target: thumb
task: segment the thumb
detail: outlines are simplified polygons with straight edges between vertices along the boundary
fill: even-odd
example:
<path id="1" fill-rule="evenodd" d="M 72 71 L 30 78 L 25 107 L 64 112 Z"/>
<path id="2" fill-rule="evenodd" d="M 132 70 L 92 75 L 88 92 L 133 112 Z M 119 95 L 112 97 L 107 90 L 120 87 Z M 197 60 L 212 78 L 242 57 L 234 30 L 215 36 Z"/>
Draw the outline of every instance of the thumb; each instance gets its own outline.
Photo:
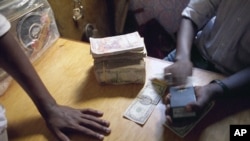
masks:
<path id="1" fill-rule="evenodd" d="M 193 102 L 191 103 L 187 105 L 186 104 L 186 109 L 188 112 L 195 111 L 199 111 L 200 109 L 200 107 L 197 102 Z"/>

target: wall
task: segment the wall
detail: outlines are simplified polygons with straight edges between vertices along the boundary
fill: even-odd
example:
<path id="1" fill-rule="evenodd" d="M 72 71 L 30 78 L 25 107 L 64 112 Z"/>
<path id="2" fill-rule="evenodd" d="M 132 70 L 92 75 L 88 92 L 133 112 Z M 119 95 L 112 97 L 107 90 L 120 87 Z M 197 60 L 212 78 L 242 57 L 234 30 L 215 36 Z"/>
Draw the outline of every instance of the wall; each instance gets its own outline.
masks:
<path id="1" fill-rule="evenodd" d="M 67 38 L 75 40 L 81 40 L 82 35 L 86 24 L 89 23 L 93 24 L 98 30 L 98 36 L 102 37 L 111 35 L 112 30 L 109 25 L 113 25 L 109 23 L 113 21 L 111 21 L 108 13 L 108 9 L 107 5 L 106 0 L 82 0 L 82 2 L 84 9 L 84 17 L 76 23 L 74 21 L 72 17 L 73 16 L 74 0 L 48 0 L 54 12 L 57 24 L 61 37 Z"/>

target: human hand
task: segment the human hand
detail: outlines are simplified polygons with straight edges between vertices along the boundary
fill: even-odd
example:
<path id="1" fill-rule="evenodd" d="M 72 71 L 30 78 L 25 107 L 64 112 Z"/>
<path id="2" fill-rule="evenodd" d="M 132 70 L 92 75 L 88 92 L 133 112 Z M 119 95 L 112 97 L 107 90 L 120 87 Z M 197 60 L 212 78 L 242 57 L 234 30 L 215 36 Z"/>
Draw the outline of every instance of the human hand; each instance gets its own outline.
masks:
<path id="1" fill-rule="evenodd" d="M 57 105 L 58 106 L 53 106 L 50 110 L 47 117 L 44 117 L 48 127 L 57 138 L 62 141 L 68 141 L 70 140 L 66 134 L 66 132 L 70 131 L 83 133 L 87 135 L 91 136 L 100 140 L 103 140 L 104 136 L 104 134 L 109 134 L 111 131 L 109 127 L 109 122 L 99 118 L 104 114 L 101 112 L 96 110 L 90 109 L 84 109 L 80 110 L 78 109 L 74 109 L 69 107 Z"/>
<path id="2" fill-rule="evenodd" d="M 169 66 L 164 69 L 164 73 L 165 75 L 167 74 L 171 74 L 171 78 L 173 82 L 178 82 L 178 80 L 186 80 L 187 77 L 192 75 L 192 71 L 193 65 L 191 61 L 189 60 L 181 60 L 177 61 L 173 64 Z"/>
<path id="3" fill-rule="evenodd" d="M 201 86 L 196 86 L 195 88 L 196 102 L 193 102 L 186 105 L 186 110 L 188 111 L 192 111 L 199 112 L 213 99 L 217 92 L 216 91 L 216 90 L 212 84 L 207 84 L 209 85 Z M 166 105 L 166 123 L 170 125 L 174 124 L 172 119 L 170 115 L 170 100 L 171 94 L 167 94 L 164 100 L 164 101 Z M 187 122 L 188 124 L 188 121 Z"/>

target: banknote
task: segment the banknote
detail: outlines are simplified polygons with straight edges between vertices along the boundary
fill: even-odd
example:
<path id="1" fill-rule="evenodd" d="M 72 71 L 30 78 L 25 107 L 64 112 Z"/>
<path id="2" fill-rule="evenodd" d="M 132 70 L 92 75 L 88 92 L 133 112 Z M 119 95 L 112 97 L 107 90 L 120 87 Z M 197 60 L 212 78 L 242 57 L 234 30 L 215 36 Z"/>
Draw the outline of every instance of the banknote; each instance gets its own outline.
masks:
<path id="1" fill-rule="evenodd" d="M 128 60 L 118 61 L 120 60 L 112 61 L 108 61 L 95 63 L 94 68 L 95 75 L 98 81 L 98 82 L 108 84 L 118 84 L 137 83 L 141 84 L 145 83 L 146 72 L 145 69 L 145 62 L 143 59 L 140 59 L 136 60 Z"/>
<path id="2" fill-rule="evenodd" d="M 148 118 L 149 118 L 155 107 L 159 102 L 161 98 L 161 97 L 165 92 L 165 91 L 167 88 L 167 84 L 165 83 L 159 83 L 155 81 L 147 81 L 144 86 L 140 91 L 136 98 L 132 103 L 126 110 L 123 116 L 139 124 L 144 125 Z"/>
<path id="3" fill-rule="evenodd" d="M 112 84 L 123 84 L 134 83 L 143 84 L 145 81 L 145 70 L 143 69 L 137 69 L 131 68 L 131 69 L 113 70 L 107 70 L 103 71 L 97 70 L 95 71 L 95 75 L 99 83 Z"/>
<path id="4" fill-rule="evenodd" d="M 138 32 L 132 32 L 134 33 L 129 33 L 127 34 L 114 36 L 101 38 L 90 38 L 91 52 L 94 57 L 98 57 L 107 56 L 118 54 L 129 51 L 136 50 L 143 50 L 144 46 L 145 48 L 144 40 L 139 34 Z"/>
<path id="5" fill-rule="evenodd" d="M 126 34 L 120 35 L 101 38 L 90 38 L 90 51 L 94 60 L 94 71 L 98 82 L 102 84 L 120 84 L 137 83 L 144 84 L 146 75 L 145 68 L 145 63 L 144 59 L 147 55 L 147 51 L 145 46 L 143 37 L 140 36 L 138 32 L 134 32 Z"/>
<path id="6" fill-rule="evenodd" d="M 156 92 L 158 95 L 163 96 L 165 94 L 166 90 L 169 86 L 169 84 L 166 80 L 154 78 L 152 79 L 151 80 L 151 81 L 153 88 Z"/>
<path id="7" fill-rule="evenodd" d="M 164 94 L 167 88 L 167 83 L 163 84 L 164 83 L 159 83 L 154 80 L 152 81 L 150 81 L 142 88 L 137 97 L 139 98 L 148 97 L 151 99 L 152 103 L 153 104 L 157 105 L 159 102 L 161 98 Z"/>
<path id="8" fill-rule="evenodd" d="M 106 56 L 99 57 L 98 55 L 98 57 L 92 56 L 93 57 L 95 62 L 109 61 L 116 60 L 133 60 L 131 61 L 143 58 L 147 56 L 147 51 L 145 45 L 142 50 L 134 50 L 125 52 L 118 54 L 117 54 Z"/>
<path id="9" fill-rule="evenodd" d="M 124 114 L 124 118 L 125 117 L 139 124 L 143 125 L 147 120 L 151 114 L 155 106 L 155 105 L 151 103 L 151 99 L 146 97 L 142 98 L 139 98 L 134 100 L 132 103 L 127 109 Z"/>

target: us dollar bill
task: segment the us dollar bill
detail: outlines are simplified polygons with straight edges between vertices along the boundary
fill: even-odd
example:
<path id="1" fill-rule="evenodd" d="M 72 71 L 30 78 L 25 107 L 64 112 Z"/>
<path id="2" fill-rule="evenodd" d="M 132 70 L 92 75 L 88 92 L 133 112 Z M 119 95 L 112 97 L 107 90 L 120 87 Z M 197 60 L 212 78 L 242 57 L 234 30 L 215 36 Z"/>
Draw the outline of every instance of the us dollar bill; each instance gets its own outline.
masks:
<path id="1" fill-rule="evenodd" d="M 126 110 L 123 116 L 139 124 L 144 125 L 150 116 L 153 111 L 155 107 L 159 102 L 161 98 L 162 95 L 164 94 L 167 87 L 167 84 L 165 83 L 160 83 L 153 81 L 147 81 L 147 82 L 141 90 L 136 98 L 130 105 Z"/>
<path id="2" fill-rule="evenodd" d="M 154 104 L 151 104 L 151 99 L 149 98 L 143 97 L 145 98 L 139 99 L 135 99 L 132 103 L 127 109 L 125 112 L 124 117 L 125 117 L 139 124 L 143 125 L 147 120 L 151 114 L 155 106 Z"/>

